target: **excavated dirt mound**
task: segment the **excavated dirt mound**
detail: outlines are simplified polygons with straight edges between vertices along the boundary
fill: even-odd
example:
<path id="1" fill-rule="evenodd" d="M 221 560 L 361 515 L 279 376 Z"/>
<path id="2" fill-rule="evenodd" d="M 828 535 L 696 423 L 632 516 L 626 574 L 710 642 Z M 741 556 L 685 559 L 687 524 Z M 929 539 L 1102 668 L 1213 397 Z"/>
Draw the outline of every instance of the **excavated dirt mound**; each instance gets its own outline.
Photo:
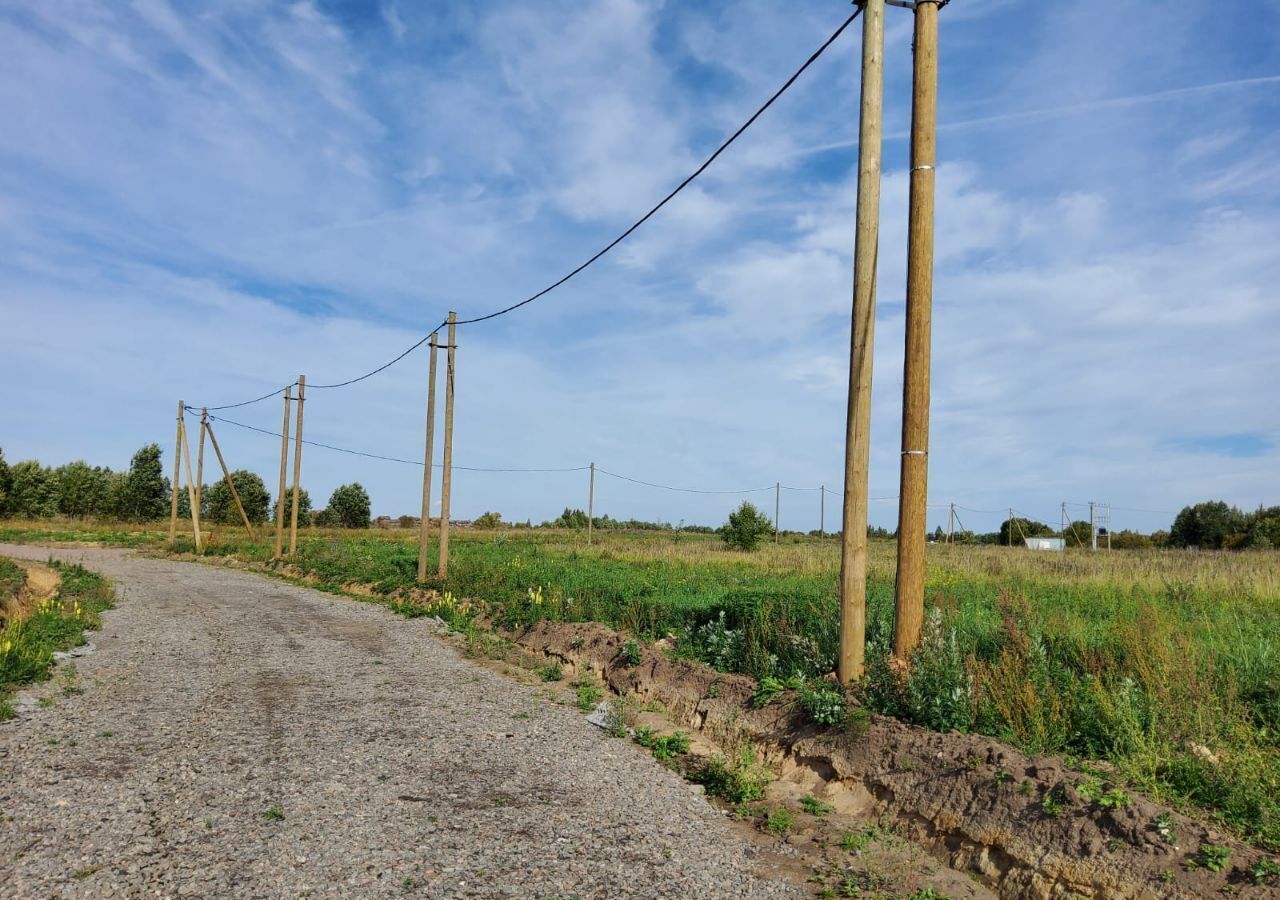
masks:
<path id="1" fill-rule="evenodd" d="M 672 718 L 722 741 L 752 740 L 784 779 L 809 783 L 811 790 L 841 810 L 885 819 L 958 870 L 976 873 L 1004 898 L 1200 898 L 1221 891 L 1244 897 L 1280 897 L 1278 887 L 1253 885 L 1247 870 L 1264 855 L 1228 835 L 1138 795 L 1104 804 L 1080 794 L 1091 776 L 1068 768 L 1056 757 L 1030 757 L 994 739 L 957 733 L 939 734 L 873 714 L 859 734 L 811 725 L 785 694 L 761 710 L 750 703 L 756 684 L 751 678 L 715 672 L 702 665 L 645 649 L 639 666 L 628 666 L 620 655 L 625 638 L 597 623 L 541 623 L 512 636 L 521 646 L 557 660 L 576 672 L 591 672 L 617 693 L 663 704 Z M 1214 872 L 1193 863 L 1203 844 L 1231 849 L 1224 871 Z"/>

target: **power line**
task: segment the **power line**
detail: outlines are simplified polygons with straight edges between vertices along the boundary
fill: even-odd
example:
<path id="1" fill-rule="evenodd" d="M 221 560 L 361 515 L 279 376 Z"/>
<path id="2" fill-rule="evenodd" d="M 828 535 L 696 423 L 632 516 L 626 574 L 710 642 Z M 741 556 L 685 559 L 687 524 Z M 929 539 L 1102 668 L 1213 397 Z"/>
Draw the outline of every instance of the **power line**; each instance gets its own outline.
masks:
<path id="1" fill-rule="evenodd" d="M 625 481 L 649 487 L 676 492 L 709 495 L 747 494 L 774 490 L 775 486 L 768 486 L 759 488 L 738 490 L 707 490 L 684 488 L 645 481 L 607 471 L 597 466 L 595 472 Z"/>
<path id="2" fill-rule="evenodd" d="M 772 95 L 697 168 L 647 212 L 591 257 L 548 286 L 526 298 L 496 311 L 468 319 L 457 320 L 456 325 L 475 324 L 503 316 L 531 303 L 559 288 L 610 252 L 657 213 L 696 179 L 799 79 L 802 74 L 833 44 L 862 11 L 860 6 L 831 35 Z M 364 374 L 339 383 L 307 385 L 312 388 L 325 389 L 344 387 L 366 379 L 383 371 L 406 357 L 430 338 L 429 333 L 391 360 Z M 256 403 L 283 392 L 285 387 L 255 399 L 208 409 L 229 409 Z M 447 320 L 430 333 L 436 333 Z"/>

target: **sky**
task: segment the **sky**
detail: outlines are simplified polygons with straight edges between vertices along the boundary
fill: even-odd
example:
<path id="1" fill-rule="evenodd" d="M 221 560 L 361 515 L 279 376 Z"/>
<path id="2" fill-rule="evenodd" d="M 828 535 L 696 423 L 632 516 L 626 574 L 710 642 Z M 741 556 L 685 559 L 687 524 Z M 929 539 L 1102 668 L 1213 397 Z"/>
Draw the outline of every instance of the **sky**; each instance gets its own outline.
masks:
<path id="1" fill-rule="evenodd" d="M 593 0 L 476 3 L 2 0 L 0 14 L 0 444 L 7 458 L 125 467 L 137 446 L 158 441 L 171 459 L 177 401 L 213 407 L 259 396 L 304 374 L 313 385 L 345 381 L 387 362 L 456 310 L 464 319 L 502 308 L 548 285 L 599 249 L 685 177 L 832 33 L 852 8 L 836 2 Z M 928 525 L 944 524 L 953 502 L 965 528 L 994 531 L 1009 509 L 1056 524 L 1062 503 L 1083 519 L 1090 500 L 1113 505 L 1113 528 L 1165 528 L 1183 504 L 1218 498 L 1245 508 L 1280 503 L 1280 252 L 1280 2 L 954 0 L 940 15 L 939 153 Z M 508 316 L 459 329 L 454 464 L 476 468 L 575 468 L 597 463 L 596 515 L 717 525 L 745 497 L 772 513 L 779 483 L 783 529 L 818 528 L 821 486 L 841 490 L 848 369 L 861 27 L 857 22 L 706 174 L 610 255 L 554 293 Z M 884 169 L 872 416 L 871 523 L 894 527 L 900 443 L 912 16 L 887 9 Z M 309 392 L 304 427 L 309 440 L 420 462 L 423 452 L 427 357 L 424 349 L 352 387 Z M 540 521 L 587 502 L 587 472 L 455 472 L 453 515 Z M 422 467 L 305 448 L 302 481 L 319 508 L 336 485 L 357 480 L 371 492 L 374 515 L 418 512 Z M 214 426 L 229 463 L 278 483 L 279 440 L 220 421 Z M 281 404 L 275 399 L 214 415 L 278 432 Z M 603 472 L 679 487 L 752 494 L 690 494 L 637 485 Z M 839 497 L 826 497 L 825 527 L 838 524 Z"/>

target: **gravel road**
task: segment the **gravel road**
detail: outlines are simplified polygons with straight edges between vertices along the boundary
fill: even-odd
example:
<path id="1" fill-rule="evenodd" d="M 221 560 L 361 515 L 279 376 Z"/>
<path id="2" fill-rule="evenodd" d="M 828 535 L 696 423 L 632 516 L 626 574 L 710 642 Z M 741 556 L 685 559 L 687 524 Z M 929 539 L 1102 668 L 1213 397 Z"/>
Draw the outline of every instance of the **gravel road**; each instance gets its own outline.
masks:
<path id="1" fill-rule="evenodd" d="M 462 659 L 421 620 L 405 620 L 376 605 L 348 601 L 253 575 L 214 567 L 132 557 L 125 550 L 55 549 L 0 544 L 0 556 L 77 561 L 115 580 L 120 597 L 93 640 L 95 651 L 75 661 L 81 692 L 66 694 L 59 679 L 36 691 L 54 701 L 0 727 L 0 895 L 7 897 L 608 897 L 791 897 L 797 890 L 753 869 L 753 851 L 691 786 L 623 742 L 603 735 L 575 711 Z"/>

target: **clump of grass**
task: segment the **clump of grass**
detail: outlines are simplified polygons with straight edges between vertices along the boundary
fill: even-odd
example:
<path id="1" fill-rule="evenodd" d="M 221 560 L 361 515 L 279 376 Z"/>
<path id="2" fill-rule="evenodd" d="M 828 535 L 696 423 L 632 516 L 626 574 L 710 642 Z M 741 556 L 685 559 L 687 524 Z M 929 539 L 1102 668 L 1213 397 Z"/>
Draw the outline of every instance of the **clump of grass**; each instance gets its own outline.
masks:
<path id="1" fill-rule="evenodd" d="M 799 803 L 802 810 L 811 815 L 818 817 L 825 817 L 835 810 L 831 804 L 826 803 L 811 795 L 805 795 L 800 799 Z"/>
<path id="2" fill-rule="evenodd" d="M 690 742 L 688 735 L 678 731 L 670 735 L 658 736 L 649 727 L 640 727 L 635 730 L 634 739 L 638 744 L 649 749 L 657 760 L 666 763 L 689 752 Z"/>
<path id="3" fill-rule="evenodd" d="M 690 773 L 691 780 L 704 786 L 708 795 L 718 797 L 733 805 L 757 801 L 763 799 L 767 785 L 771 779 L 770 773 L 756 761 L 754 752 L 749 744 L 744 743 L 730 756 L 717 756 L 709 760 L 700 768 Z"/>
<path id="4" fill-rule="evenodd" d="M 561 665 L 558 661 L 554 661 L 536 669 L 536 673 L 541 680 L 545 682 L 555 682 L 563 679 L 563 671 Z"/>
<path id="5" fill-rule="evenodd" d="M 794 814 L 788 809 L 781 807 L 767 809 L 764 815 L 764 826 L 771 834 L 784 835 L 790 832 L 794 826 L 795 822 Z"/>
<path id="6" fill-rule="evenodd" d="M 589 711 L 594 710 L 596 706 L 603 697 L 603 692 L 594 682 L 584 676 L 575 683 L 576 697 L 576 704 L 581 711 Z"/>

